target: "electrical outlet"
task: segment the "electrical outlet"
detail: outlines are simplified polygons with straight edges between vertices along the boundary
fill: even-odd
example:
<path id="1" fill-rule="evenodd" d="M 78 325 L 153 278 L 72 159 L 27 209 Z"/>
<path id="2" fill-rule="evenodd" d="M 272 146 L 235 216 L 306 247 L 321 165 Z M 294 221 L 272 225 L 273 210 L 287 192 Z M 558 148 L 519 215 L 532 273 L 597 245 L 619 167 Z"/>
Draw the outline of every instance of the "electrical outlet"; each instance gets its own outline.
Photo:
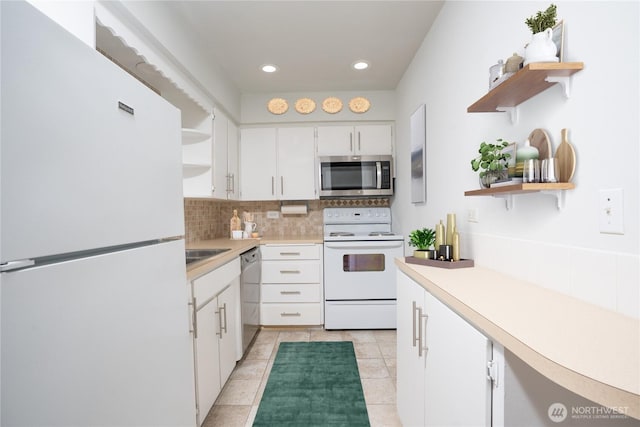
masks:
<path id="1" fill-rule="evenodd" d="M 470 222 L 478 223 L 479 221 L 479 209 L 477 208 L 470 208 L 472 209 L 468 209 L 467 217 L 467 221 Z"/>
<path id="2" fill-rule="evenodd" d="M 279 219 L 280 215 L 280 212 L 278 211 L 267 211 L 266 215 L 268 219 Z"/>
<path id="3" fill-rule="evenodd" d="M 599 195 L 599 217 L 600 233 L 613 234 L 624 234 L 623 207 L 623 193 L 622 189 L 611 189 L 607 190 L 600 190 Z"/>

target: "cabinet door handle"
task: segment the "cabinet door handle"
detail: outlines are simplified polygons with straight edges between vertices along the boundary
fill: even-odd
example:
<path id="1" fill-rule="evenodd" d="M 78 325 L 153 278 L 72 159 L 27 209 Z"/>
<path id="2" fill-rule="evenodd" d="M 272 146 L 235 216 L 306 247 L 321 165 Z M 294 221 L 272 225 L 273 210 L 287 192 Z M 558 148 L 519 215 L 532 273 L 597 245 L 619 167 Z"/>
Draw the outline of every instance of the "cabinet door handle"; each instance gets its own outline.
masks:
<path id="1" fill-rule="evenodd" d="M 361 151 L 361 138 L 359 130 L 357 134 L 358 138 L 358 151 Z"/>
<path id="2" fill-rule="evenodd" d="M 231 174 L 231 193 L 234 194 L 235 194 L 235 174 Z"/>
<path id="3" fill-rule="evenodd" d="M 284 193 L 283 189 L 284 187 L 283 175 L 282 177 L 281 175 L 281 195 L 285 194 Z"/>
<path id="4" fill-rule="evenodd" d="M 281 317 L 300 317 L 301 315 L 302 314 L 298 312 L 294 313 L 290 313 L 282 312 L 281 315 Z"/>
<path id="5" fill-rule="evenodd" d="M 275 195 L 275 178 L 276 177 L 272 176 L 272 195 Z"/>
<path id="6" fill-rule="evenodd" d="M 418 354 L 421 358 L 424 350 L 425 355 L 428 351 L 428 347 L 426 344 L 427 338 L 426 331 L 427 323 L 429 316 L 422 313 L 422 308 L 418 308 L 419 312 L 419 317 L 418 315 L 419 323 L 419 341 Z M 423 324 L 422 319 L 424 319 L 424 344 L 423 341 Z"/>
<path id="7" fill-rule="evenodd" d="M 300 274 L 300 271 L 298 270 L 280 270 L 280 273 L 283 274 Z"/>
<path id="8" fill-rule="evenodd" d="M 192 313 L 192 325 L 194 337 L 194 339 L 198 339 L 197 320 L 196 301 L 195 297 L 192 297 L 190 302 L 188 303 L 191 307 Z"/>
<path id="9" fill-rule="evenodd" d="M 416 314 L 417 310 L 416 301 L 413 301 L 412 304 L 412 344 L 415 348 L 418 341 L 418 337 L 416 333 Z"/>
<path id="10" fill-rule="evenodd" d="M 224 303 L 222 308 L 220 309 L 224 311 L 224 318 L 223 316 L 224 322 L 224 327 L 221 326 L 221 334 L 223 330 L 225 334 L 228 333 L 227 326 L 227 310 L 226 303 Z"/>
<path id="11" fill-rule="evenodd" d="M 299 256 L 300 254 L 300 252 L 280 252 L 280 255 L 283 256 Z"/>
<path id="12" fill-rule="evenodd" d="M 353 152 L 353 134 L 354 133 L 350 132 L 350 152 Z"/>
<path id="13" fill-rule="evenodd" d="M 283 295 L 297 295 L 301 294 L 301 291 L 280 291 L 280 294 Z"/>

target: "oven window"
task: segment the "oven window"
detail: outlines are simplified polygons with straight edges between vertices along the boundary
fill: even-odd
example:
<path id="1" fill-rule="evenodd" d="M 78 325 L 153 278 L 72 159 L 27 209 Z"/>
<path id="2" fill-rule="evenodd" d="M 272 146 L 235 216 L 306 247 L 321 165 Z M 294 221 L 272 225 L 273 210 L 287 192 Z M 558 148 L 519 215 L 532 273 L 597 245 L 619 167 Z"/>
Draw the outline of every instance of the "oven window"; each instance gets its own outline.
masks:
<path id="1" fill-rule="evenodd" d="M 385 254 L 345 254 L 343 257 L 343 271 L 348 272 L 380 271 L 385 271 Z"/>

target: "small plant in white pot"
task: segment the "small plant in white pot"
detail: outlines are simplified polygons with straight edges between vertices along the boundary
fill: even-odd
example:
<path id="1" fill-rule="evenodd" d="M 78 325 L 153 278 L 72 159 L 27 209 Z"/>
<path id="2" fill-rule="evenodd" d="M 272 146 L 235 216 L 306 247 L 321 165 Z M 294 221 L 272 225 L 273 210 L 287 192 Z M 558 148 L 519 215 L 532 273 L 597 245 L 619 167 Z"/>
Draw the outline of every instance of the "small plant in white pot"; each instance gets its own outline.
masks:
<path id="1" fill-rule="evenodd" d="M 435 230 L 428 228 L 413 230 L 409 235 L 409 245 L 417 248 L 412 255 L 417 258 L 435 259 L 436 252 L 435 249 L 431 249 L 435 242 Z"/>
<path id="2" fill-rule="evenodd" d="M 526 19 L 525 22 L 532 32 L 532 40 L 525 48 L 525 56 L 524 65 L 534 62 L 558 62 L 557 52 L 557 48 L 553 40 L 553 28 L 557 23 L 556 15 L 557 9 L 556 5 L 552 4 L 545 10 L 536 12 L 537 14 Z"/>

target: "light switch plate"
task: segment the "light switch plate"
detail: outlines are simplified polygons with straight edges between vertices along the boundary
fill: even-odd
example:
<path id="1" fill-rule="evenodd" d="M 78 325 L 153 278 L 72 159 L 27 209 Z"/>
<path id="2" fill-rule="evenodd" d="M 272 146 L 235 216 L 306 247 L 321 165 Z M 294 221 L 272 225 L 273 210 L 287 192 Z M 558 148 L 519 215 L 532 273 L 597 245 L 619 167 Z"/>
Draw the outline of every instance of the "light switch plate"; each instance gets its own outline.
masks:
<path id="1" fill-rule="evenodd" d="M 267 213 L 266 214 L 268 219 L 279 219 L 280 215 L 280 212 L 278 211 L 267 211 Z"/>
<path id="2" fill-rule="evenodd" d="M 599 219 L 600 233 L 611 234 L 624 234 L 623 201 L 623 193 L 622 189 L 608 189 L 599 191 Z"/>

